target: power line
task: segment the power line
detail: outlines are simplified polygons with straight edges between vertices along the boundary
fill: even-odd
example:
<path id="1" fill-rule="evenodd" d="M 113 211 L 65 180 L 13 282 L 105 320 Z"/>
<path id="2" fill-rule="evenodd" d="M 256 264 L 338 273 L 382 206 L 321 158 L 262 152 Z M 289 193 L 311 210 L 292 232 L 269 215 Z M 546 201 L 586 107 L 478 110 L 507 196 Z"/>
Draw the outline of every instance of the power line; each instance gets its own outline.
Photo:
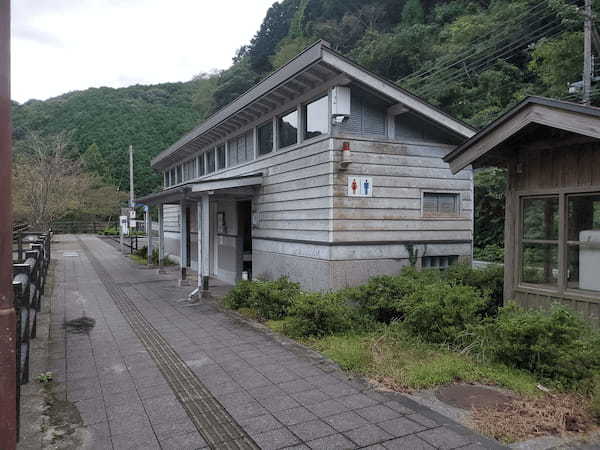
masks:
<path id="1" fill-rule="evenodd" d="M 508 56 L 507 60 L 532 42 L 545 37 L 552 37 L 560 33 L 561 23 L 548 24 L 523 36 L 519 39 L 508 44 L 495 51 L 491 54 L 467 64 L 459 70 L 458 67 L 454 72 L 448 71 L 440 78 L 435 78 L 424 86 L 416 90 L 419 95 L 423 95 L 429 93 L 435 85 L 445 83 L 466 76 L 462 71 L 469 71 L 474 72 L 481 69 L 486 68 L 504 56 Z"/>
<path id="2" fill-rule="evenodd" d="M 427 75 L 435 71 L 440 65 L 452 60 L 452 58 L 461 58 L 472 53 L 472 49 L 466 49 L 461 53 L 443 58 L 437 62 L 435 66 L 429 69 L 425 69 L 406 76 L 399 80 L 399 83 L 418 78 L 426 78 Z M 547 6 L 546 2 L 541 2 L 530 8 L 516 18 L 515 21 L 526 17 L 538 8 L 542 7 L 546 8 Z M 497 34 L 498 30 L 496 28 L 481 36 L 477 39 L 481 42 L 485 40 L 488 37 L 494 34 Z M 442 67 L 438 70 L 443 70 L 448 67 L 451 67 L 463 61 L 461 60 L 453 62 L 448 66 Z M 496 45 L 493 42 L 491 45 L 478 51 L 480 52 L 491 46 Z M 509 34 L 513 31 L 505 30 L 505 34 Z M 540 20 L 539 16 L 534 22 L 534 23 Z M 475 44 L 474 40 L 471 44 Z M 545 17 L 550 17 L 551 14 Z"/>
<path id="3" fill-rule="evenodd" d="M 502 56 L 511 55 L 525 47 L 532 42 L 548 35 L 555 31 L 560 25 L 560 23 L 548 23 L 523 35 L 521 34 L 519 38 L 510 42 L 495 50 L 491 53 L 469 62 L 465 62 L 461 68 L 463 70 L 472 70 L 482 67 L 481 62 L 494 61 Z M 452 74 L 457 74 L 456 69 L 448 68 L 429 76 L 430 80 L 427 85 L 431 84 L 433 80 L 439 82 L 444 80 L 444 78 L 453 78 Z M 427 89 L 428 85 L 417 89 L 417 91 Z M 517 34 L 512 36 L 518 36 Z M 478 53 L 474 53 L 476 56 Z M 441 80 L 438 78 L 441 76 Z"/>

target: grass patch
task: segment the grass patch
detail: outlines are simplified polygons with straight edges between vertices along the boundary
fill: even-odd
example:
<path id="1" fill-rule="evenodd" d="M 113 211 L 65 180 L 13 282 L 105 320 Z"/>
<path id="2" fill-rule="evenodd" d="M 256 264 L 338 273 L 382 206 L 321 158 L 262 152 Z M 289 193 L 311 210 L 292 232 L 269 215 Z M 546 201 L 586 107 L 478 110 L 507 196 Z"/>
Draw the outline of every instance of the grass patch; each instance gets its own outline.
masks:
<path id="1" fill-rule="evenodd" d="M 432 388 L 441 385 L 459 381 L 501 386 L 521 394 L 539 395 L 539 391 L 536 387 L 537 379 L 528 373 L 499 364 L 480 362 L 469 355 L 455 352 L 436 345 L 424 343 L 408 335 L 400 324 L 391 324 L 373 332 L 363 333 L 350 333 L 328 336 L 321 338 L 311 338 L 301 341 L 306 345 L 322 353 L 339 364 L 343 369 L 370 378 L 385 387 L 398 391 L 407 391 Z M 276 331 L 284 329 L 280 322 L 267 324 Z"/>
<path id="2" fill-rule="evenodd" d="M 139 264 L 147 264 L 147 259 L 134 253 L 135 254 L 129 254 L 128 257 L 136 263 Z"/>

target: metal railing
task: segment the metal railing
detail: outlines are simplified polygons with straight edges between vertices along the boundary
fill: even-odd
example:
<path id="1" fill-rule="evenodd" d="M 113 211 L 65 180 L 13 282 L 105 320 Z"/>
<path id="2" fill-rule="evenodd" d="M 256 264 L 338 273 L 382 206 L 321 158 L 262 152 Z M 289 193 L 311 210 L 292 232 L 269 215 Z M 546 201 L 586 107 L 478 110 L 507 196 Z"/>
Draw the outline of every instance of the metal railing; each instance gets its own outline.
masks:
<path id="1" fill-rule="evenodd" d="M 80 221 L 61 221 L 52 223 L 52 230 L 54 234 L 76 234 L 99 233 L 108 228 L 118 228 L 118 223 L 114 221 L 90 221 L 86 222 Z"/>
<path id="2" fill-rule="evenodd" d="M 42 303 L 51 255 L 51 232 L 41 233 L 26 232 L 19 230 L 17 239 L 20 243 L 17 262 L 13 264 L 13 280 L 14 298 L 16 317 L 16 348 L 17 376 L 17 431 L 19 427 L 20 397 L 21 385 L 29 382 L 30 378 L 29 364 L 30 356 L 30 340 L 36 338 L 38 316 L 42 308 Z M 29 248 L 23 249 L 24 242 Z"/>

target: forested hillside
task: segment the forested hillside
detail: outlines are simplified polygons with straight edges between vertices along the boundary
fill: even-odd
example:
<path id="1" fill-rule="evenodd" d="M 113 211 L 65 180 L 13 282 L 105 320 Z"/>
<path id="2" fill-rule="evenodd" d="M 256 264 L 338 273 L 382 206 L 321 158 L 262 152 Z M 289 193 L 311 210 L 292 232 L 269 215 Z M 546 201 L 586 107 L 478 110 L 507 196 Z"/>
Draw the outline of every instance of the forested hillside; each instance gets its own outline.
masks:
<path id="1" fill-rule="evenodd" d="M 136 191 L 143 195 L 159 185 L 159 179 L 149 169 L 149 160 L 204 118 L 242 93 L 263 77 L 286 62 L 305 47 L 319 38 L 329 41 L 334 48 L 377 73 L 398 83 L 452 114 L 476 126 L 484 125 L 529 93 L 577 100 L 576 94 L 569 97 L 567 84 L 581 79 L 582 59 L 582 18 L 575 2 L 566 0 L 494 0 L 283 0 L 273 4 L 252 41 L 239 49 L 230 68 L 218 73 L 200 76 L 190 82 L 113 89 L 103 88 L 71 93 L 45 101 L 33 101 L 13 107 L 15 140 L 20 141 L 31 131 L 49 134 L 71 130 L 76 151 L 86 155 L 90 167 L 108 181 L 125 187 L 127 180 L 126 148 L 132 142 L 136 151 Z"/>

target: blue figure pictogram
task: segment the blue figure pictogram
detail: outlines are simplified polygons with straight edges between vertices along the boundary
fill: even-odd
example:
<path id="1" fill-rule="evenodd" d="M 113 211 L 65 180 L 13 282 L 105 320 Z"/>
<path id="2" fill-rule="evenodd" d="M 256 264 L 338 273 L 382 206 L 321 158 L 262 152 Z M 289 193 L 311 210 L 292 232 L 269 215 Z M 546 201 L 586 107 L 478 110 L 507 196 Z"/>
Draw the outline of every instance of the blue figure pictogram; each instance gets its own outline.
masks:
<path id="1" fill-rule="evenodd" d="M 363 184 L 364 190 L 364 195 L 367 196 L 369 195 L 369 184 L 368 179 L 365 179 Z"/>

